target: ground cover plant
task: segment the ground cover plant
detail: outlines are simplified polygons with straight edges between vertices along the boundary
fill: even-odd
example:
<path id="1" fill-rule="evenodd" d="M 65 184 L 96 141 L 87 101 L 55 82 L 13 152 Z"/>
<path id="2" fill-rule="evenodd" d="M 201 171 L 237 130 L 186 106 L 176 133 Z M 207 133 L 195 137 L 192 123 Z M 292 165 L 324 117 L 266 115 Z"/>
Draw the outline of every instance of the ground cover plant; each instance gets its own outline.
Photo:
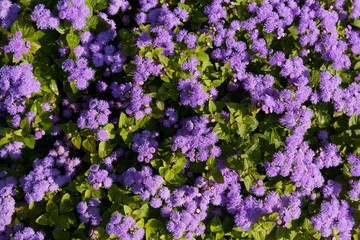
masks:
<path id="1" fill-rule="evenodd" d="M 360 233 L 360 116 L 360 0 L 206 0 L 202 1 L 188 0 L 0 0 L 0 239 L 53 239 L 57 240 L 80 239 L 209 239 L 359 239 Z"/>

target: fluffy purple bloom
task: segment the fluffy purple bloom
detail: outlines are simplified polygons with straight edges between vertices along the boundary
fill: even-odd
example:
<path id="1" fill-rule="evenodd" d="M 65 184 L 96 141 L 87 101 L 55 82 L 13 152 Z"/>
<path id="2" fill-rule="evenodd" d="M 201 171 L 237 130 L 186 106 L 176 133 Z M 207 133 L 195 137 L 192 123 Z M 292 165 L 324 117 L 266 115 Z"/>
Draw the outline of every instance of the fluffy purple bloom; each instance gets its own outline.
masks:
<path id="1" fill-rule="evenodd" d="M 21 5 L 17 3 L 13 3 L 12 1 L 8 0 L 2 0 L 0 3 L 0 26 L 9 31 L 13 23 L 21 13 Z"/>
<path id="2" fill-rule="evenodd" d="M 103 186 L 107 189 L 109 189 L 111 186 L 113 182 L 112 178 L 109 175 L 107 170 L 102 169 L 101 170 L 99 165 L 95 164 L 90 167 L 90 171 L 87 178 L 88 178 L 88 182 L 92 184 L 93 188 L 96 190 Z"/>
<path id="3" fill-rule="evenodd" d="M 7 144 L 1 148 L 0 153 L 0 158 L 4 158 L 5 160 L 8 156 L 9 157 L 14 160 L 16 160 L 20 158 L 21 156 L 21 151 L 24 145 L 24 143 L 15 141 L 12 142 Z"/>
<path id="4" fill-rule="evenodd" d="M 60 141 L 56 141 L 54 145 L 54 149 L 50 150 L 48 154 L 45 158 L 41 159 L 35 159 L 33 166 L 33 170 L 19 180 L 21 184 L 25 193 L 25 199 L 29 204 L 35 201 L 37 202 L 42 200 L 47 192 L 54 192 L 58 191 L 58 188 L 70 182 L 75 173 L 75 169 L 81 162 L 79 158 L 69 158 L 69 151 L 70 153 L 69 147 Z"/>
<path id="5" fill-rule="evenodd" d="M 96 139 L 102 142 L 107 141 L 109 138 L 109 133 L 107 129 L 101 129 L 97 131 Z"/>
<path id="6" fill-rule="evenodd" d="M 110 219 L 110 221 L 106 226 L 106 232 L 110 235 L 114 234 L 118 237 L 122 239 L 130 239 L 139 240 L 143 239 L 145 233 L 144 229 L 138 227 L 135 222 L 133 218 L 129 216 L 123 216 L 119 213 L 115 213 Z"/>
<path id="7" fill-rule="evenodd" d="M 15 115 L 18 113 L 23 113 L 26 107 L 23 102 L 26 98 L 31 96 L 31 94 L 36 93 L 40 90 L 40 82 L 34 78 L 34 76 L 32 72 L 33 68 L 30 63 L 23 63 L 16 66 L 10 66 L 6 65 L 0 68 L 0 100 L 2 103 L 0 106 L 0 110 L 8 112 L 11 115 Z"/>
<path id="8" fill-rule="evenodd" d="M 41 231 L 36 232 L 30 227 L 26 227 L 21 231 L 17 231 L 12 238 L 12 239 L 17 240 L 44 240 L 45 238 L 45 233 L 44 233 Z"/>
<path id="9" fill-rule="evenodd" d="M 206 117 L 202 116 L 200 117 L 194 117 L 186 119 L 183 119 L 180 123 L 181 128 L 177 132 L 172 141 L 173 143 L 171 147 L 172 150 L 175 151 L 180 147 L 182 153 L 187 155 L 190 161 L 195 161 L 195 156 L 200 161 L 205 161 L 211 156 L 216 156 L 216 157 L 220 155 L 220 151 L 215 152 L 211 152 L 210 149 L 215 145 L 218 140 L 217 136 L 212 132 L 212 127 L 208 128 L 207 125 L 210 121 Z M 218 155 L 211 155 L 215 153 Z"/>
<path id="10" fill-rule="evenodd" d="M 120 9 L 123 11 L 129 10 L 130 4 L 127 0 L 111 0 L 109 4 L 108 11 L 109 15 L 116 15 Z"/>
<path id="11" fill-rule="evenodd" d="M 336 229 L 340 232 L 340 239 L 351 239 L 351 230 L 355 223 L 354 219 L 353 219 L 349 204 L 344 200 L 339 201 L 339 200 L 335 198 L 330 201 L 331 202 L 325 201 L 322 202 L 321 211 L 320 213 L 310 219 L 315 229 L 320 231 L 322 237 L 328 237 L 332 232 L 334 227 Z"/>
<path id="12" fill-rule="evenodd" d="M 139 162 L 143 162 L 149 163 L 149 162 L 153 157 L 153 155 L 156 151 L 158 147 L 158 142 L 154 139 L 160 134 L 157 132 L 144 131 L 140 133 L 136 133 L 133 137 L 132 142 L 132 148 L 134 151 L 139 153 L 138 157 L 137 158 Z"/>
<path id="13" fill-rule="evenodd" d="M 54 29 L 58 27 L 60 23 L 59 19 L 58 18 L 53 16 L 50 10 L 46 9 L 44 4 L 39 4 L 37 5 L 36 5 L 31 15 L 31 19 L 34 21 L 36 21 L 37 27 L 40 29 Z"/>
<path id="14" fill-rule="evenodd" d="M 86 5 L 84 0 L 60 0 L 57 4 L 57 8 L 59 11 L 59 18 L 61 19 L 65 19 L 72 23 L 72 26 L 77 30 L 82 30 L 86 25 L 86 20 L 90 15 L 90 10 L 88 6 Z"/>
<path id="15" fill-rule="evenodd" d="M 77 207 L 77 211 L 80 215 L 79 217 L 81 221 L 81 222 L 86 223 L 90 222 L 92 224 L 91 225 L 95 226 L 99 225 L 102 220 L 102 216 L 100 214 L 100 209 L 98 208 L 101 202 L 100 199 L 96 198 L 90 198 L 87 203 L 83 201 L 78 203 Z"/>
<path id="16" fill-rule="evenodd" d="M 0 187 L 0 231 L 3 232 L 6 226 L 7 225 L 11 223 L 11 218 L 13 214 L 15 211 L 15 199 L 11 196 L 14 196 L 16 193 L 14 189 L 15 188 L 17 184 L 17 180 L 13 177 L 2 178 L 8 173 L 4 172 L 1 172 Z"/>
<path id="17" fill-rule="evenodd" d="M 207 100 L 208 100 L 209 96 L 209 94 L 203 90 L 203 84 L 199 82 L 194 78 L 191 78 L 187 79 L 180 79 L 179 82 L 178 88 L 177 88 L 180 92 L 180 99 L 181 103 L 185 105 L 189 105 L 194 108 L 199 105 L 200 106 L 204 105 Z"/>

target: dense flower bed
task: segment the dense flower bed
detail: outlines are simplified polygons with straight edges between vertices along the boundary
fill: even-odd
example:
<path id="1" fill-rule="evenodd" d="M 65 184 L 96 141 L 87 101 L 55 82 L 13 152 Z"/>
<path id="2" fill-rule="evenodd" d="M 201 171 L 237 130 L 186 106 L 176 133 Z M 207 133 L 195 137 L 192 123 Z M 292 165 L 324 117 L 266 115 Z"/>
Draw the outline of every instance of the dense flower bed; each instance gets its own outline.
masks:
<path id="1" fill-rule="evenodd" d="M 358 239 L 360 235 L 360 84 L 360 0 L 206 0 L 202 1 L 188 0 L 0 0 L 0 239 L 53 239 L 57 240 L 80 239 L 210 239 Z"/>

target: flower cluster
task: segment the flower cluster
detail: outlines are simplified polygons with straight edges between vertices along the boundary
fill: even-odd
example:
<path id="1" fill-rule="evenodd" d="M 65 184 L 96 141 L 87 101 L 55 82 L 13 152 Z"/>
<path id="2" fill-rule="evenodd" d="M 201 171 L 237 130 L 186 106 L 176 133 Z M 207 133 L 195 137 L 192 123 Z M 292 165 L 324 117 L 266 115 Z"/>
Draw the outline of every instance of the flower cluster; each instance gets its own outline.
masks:
<path id="1" fill-rule="evenodd" d="M 117 160 L 119 158 L 126 154 L 125 149 L 121 148 L 117 148 L 119 149 L 113 151 L 110 155 L 102 159 L 102 163 L 104 164 L 107 171 L 109 172 L 113 172 L 114 168 L 113 166 L 113 162 Z"/>
<path id="2" fill-rule="evenodd" d="M 27 175 L 20 179 L 21 184 L 25 193 L 25 199 L 30 205 L 33 201 L 38 202 L 42 200 L 47 192 L 54 192 L 58 191 L 58 188 L 70 182 L 75 173 L 75 169 L 82 161 L 78 158 L 69 158 L 70 151 L 69 147 L 60 141 L 56 141 L 54 145 L 55 148 L 49 151 L 48 155 L 42 159 L 35 159 L 33 165 L 33 170 Z"/>
<path id="3" fill-rule="evenodd" d="M 171 147 L 172 150 L 175 151 L 180 147 L 182 153 L 187 155 L 190 161 L 195 161 L 195 157 L 200 161 L 206 161 L 210 156 L 217 157 L 221 154 L 221 149 L 215 145 L 218 140 L 217 136 L 212 132 L 212 127 L 208 128 L 207 125 L 210 121 L 209 119 L 204 116 L 199 117 L 194 117 L 181 120 L 181 128 L 177 132 L 172 141 L 173 143 Z"/>
<path id="4" fill-rule="evenodd" d="M 108 171 L 102 169 L 101 170 L 99 165 L 95 164 L 90 167 L 90 171 L 87 178 L 89 183 L 92 184 L 92 185 L 95 190 L 99 189 L 102 185 L 107 189 L 110 188 L 113 182 L 112 178 L 108 176 Z"/>
<path id="5" fill-rule="evenodd" d="M 165 114 L 167 118 L 161 120 L 163 125 L 168 128 L 174 125 L 175 128 L 177 128 L 177 124 L 176 124 L 178 120 L 178 116 L 174 109 L 172 108 L 168 108 L 167 110 L 166 108 Z"/>
<path id="6" fill-rule="evenodd" d="M 192 57 L 187 61 L 183 62 L 181 66 L 182 70 L 186 70 L 190 72 L 195 78 L 199 76 L 201 71 L 197 70 L 198 60 L 196 57 Z"/>
<path id="7" fill-rule="evenodd" d="M 311 150 L 306 142 L 300 144 L 299 148 L 294 150 L 292 149 L 285 152 L 278 152 L 274 154 L 274 158 L 271 164 L 267 163 L 265 166 L 268 177 L 273 177 L 279 174 L 285 177 L 291 174 L 290 178 L 294 182 L 296 187 L 303 186 L 303 195 L 309 196 L 314 188 L 320 188 L 324 183 L 324 178 L 320 170 L 325 167 L 327 168 L 339 165 L 341 161 L 341 158 L 338 153 L 337 147 L 332 144 L 325 145 L 324 150 L 320 150 L 320 154 L 315 159 L 315 154 L 313 150 Z"/>
<path id="8" fill-rule="evenodd" d="M 199 105 L 199 106 L 203 106 L 208 99 L 210 95 L 206 92 L 205 92 L 203 88 L 203 84 L 199 82 L 195 79 L 194 78 L 190 78 L 188 79 L 180 79 L 179 82 L 178 88 L 177 88 L 180 92 L 180 99 L 181 103 L 185 105 L 189 105 L 194 108 Z"/>
<path id="9" fill-rule="evenodd" d="M 16 193 L 14 189 L 17 185 L 17 181 L 14 177 L 10 177 L 4 178 L 7 174 L 6 172 L 1 172 L 0 175 L 0 218 L 0 232 L 1 232 L 5 231 L 5 227 L 9 224 L 10 224 L 12 220 L 12 216 L 15 210 L 15 200 L 13 197 Z"/>
<path id="10" fill-rule="evenodd" d="M 329 237 L 333 230 L 333 228 L 337 229 L 340 233 L 339 239 L 351 239 L 351 230 L 355 224 L 354 220 L 352 216 L 354 212 L 350 207 L 348 203 L 344 200 L 339 201 L 339 200 L 335 198 L 330 201 L 331 202 L 325 201 L 322 202 L 321 211 L 318 215 L 315 216 L 310 219 L 316 230 L 320 230 L 322 237 Z"/>
<path id="11" fill-rule="evenodd" d="M 59 11 L 59 16 L 60 20 L 65 19 L 72 23 L 72 26 L 77 30 L 82 30 L 86 25 L 86 20 L 90 15 L 90 10 L 88 6 L 86 5 L 84 0 L 59 0 L 57 4 L 57 8 Z"/>
<path id="12" fill-rule="evenodd" d="M 40 82 L 34 78 L 32 71 L 34 67 L 29 63 L 23 63 L 16 66 L 11 66 L 7 65 L 0 68 L 0 101 L 2 101 L 0 104 L 0 111 L 5 111 L 11 115 L 14 115 L 18 113 L 22 113 L 26 110 L 26 106 L 22 103 L 25 99 L 30 97 L 32 93 L 37 93 L 40 89 Z"/>
<path id="13" fill-rule="evenodd" d="M 1 0 L 0 3 L 0 26 L 7 30 L 9 30 L 14 21 L 16 20 L 19 15 L 21 11 L 21 5 L 17 3 L 13 3 L 12 1 L 8 0 Z"/>
<path id="14" fill-rule="evenodd" d="M 14 37 L 9 37 L 9 44 L 4 46 L 4 48 L 3 46 L 4 52 L 8 53 L 10 52 L 14 53 L 14 58 L 19 60 L 22 59 L 22 54 L 27 54 L 31 45 L 31 43 L 30 41 L 26 41 L 21 38 L 22 36 L 22 32 L 18 32 L 20 31 L 16 32 L 15 31 Z"/>
<path id="15" fill-rule="evenodd" d="M 107 10 L 110 16 L 111 15 L 116 15 L 120 9 L 123 11 L 125 11 L 129 9 L 130 5 L 128 1 L 126 0 L 111 0 L 109 6 Z"/>
<path id="16" fill-rule="evenodd" d="M 35 230 L 30 227 L 26 227 L 21 231 L 17 231 L 12 238 L 12 239 L 17 240 L 44 240 L 45 238 L 45 233 L 41 231 L 35 232 Z"/>
<path id="17" fill-rule="evenodd" d="M 121 103 L 121 108 L 126 108 L 125 112 L 131 116 L 135 116 L 136 119 L 142 119 L 144 116 L 144 114 L 148 114 L 152 112 L 150 105 L 152 98 L 147 94 L 143 94 L 143 90 L 140 86 L 136 85 L 134 87 L 131 83 L 123 84 L 118 84 L 117 82 L 113 82 L 110 87 L 111 91 L 113 97 L 120 99 Z"/>
<path id="18" fill-rule="evenodd" d="M 118 237 L 122 239 L 132 239 L 139 240 L 143 239 L 145 233 L 144 229 L 138 227 L 135 222 L 133 218 L 129 216 L 123 216 L 119 213 L 115 213 L 115 214 L 111 216 L 110 221 L 106 226 L 106 232 L 110 235 L 114 234 Z"/>
<path id="19" fill-rule="evenodd" d="M 101 32 L 95 36 L 89 31 L 84 31 L 80 36 L 81 44 L 75 47 L 74 52 L 77 58 L 84 57 L 91 59 L 95 67 L 101 67 L 105 64 L 110 67 L 111 72 L 118 73 L 122 71 L 124 63 L 127 57 L 122 54 L 122 43 L 115 45 L 111 44 L 117 35 L 116 30 L 116 25 L 114 21 L 108 18 L 106 14 L 103 13 L 98 15 L 105 20 L 111 27 L 107 31 Z"/>
<path id="20" fill-rule="evenodd" d="M 24 145 L 24 143 L 15 141 L 12 142 L 7 144 L 3 147 L 1 148 L 0 153 L 0 158 L 7 159 L 5 158 L 9 157 L 14 160 L 16 160 L 20 158 L 21 156 L 21 151 Z"/>
<path id="21" fill-rule="evenodd" d="M 37 27 L 40 29 L 54 29 L 58 27 L 60 23 L 59 19 L 58 18 L 53 16 L 50 10 L 46 9 L 44 4 L 40 4 L 36 5 L 33 12 L 32 11 L 31 19 L 34 21 L 36 21 Z"/>
<path id="22" fill-rule="evenodd" d="M 134 60 L 136 65 L 136 70 L 134 73 L 134 83 L 136 84 L 143 85 L 147 80 L 150 75 L 154 75 L 155 76 L 159 75 L 161 68 L 162 70 L 162 65 L 160 64 L 155 64 L 152 58 L 143 58 L 142 56 L 138 55 L 136 55 Z"/>
<path id="23" fill-rule="evenodd" d="M 137 158 L 139 162 L 144 162 L 149 163 L 152 158 L 158 147 L 158 142 L 154 139 L 160 134 L 157 132 L 143 131 L 143 132 L 135 134 L 133 137 L 132 142 L 133 142 L 132 146 L 132 150 L 133 150 L 139 154 Z"/>
<path id="24" fill-rule="evenodd" d="M 87 125 L 88 129 L 95 130 L 100 126 L 104 126 L 108 124 L 109 116 L 111 112 L 109 109 L 109 104 L 106 100 L 91 99 L 88 105 L 89 109 L 81 111 L 79 118 L 77 120 L 77 125 L 80 129 L 84 129 Z"/>
<path id="25" fill-rule="evenodd" d="M 100 199 L 96 198 L 92 198 L 87 201 L 88 202 L 83 201 L 78 203 L 77 208 L 77 212 L 81 215 L 79 216 L 81 221 L 81 222 L 86 223 L 91 222 L 92 225 L 95 226 L 99 225 L 102 220 L 102 218 L 100 214 L 99 207 L 101 203 Z"/>
<path id="26" fill-rule="evenodd" d="M 68 59 L 63 62 L 62 66 L 63 70 L 70 73 L 70 74 L 67 79 L 70 83 L 71 82 L 75 81 L 75 87 L 80 90 L 84 90 L 88 87 L 89 83 L 89 81 L 93 79 L 95 74 L 93 69 L 90 67 L 88 67 L 88 63 L 87 59 L 83 58 L 79 58 L 76 62 L 71 59 Z"/>
<path id="27" fill-rule="evenodd" d="M 121 175 L 121 179 L 124 183 L 126 186 L 131 187 L 134 194 L 140 194 L 143 200 L 147 200 L 152 196 L 154 196 L 157 192 L 160 186 L 164 183 L 164 180 L 160 175 L 152 176 L 152 172 L 153 172 L 152 168 L 147 166 L 143 166 L 141 171 L 137 172 L 135 168 L 130 168 L 125 172 Z"/>

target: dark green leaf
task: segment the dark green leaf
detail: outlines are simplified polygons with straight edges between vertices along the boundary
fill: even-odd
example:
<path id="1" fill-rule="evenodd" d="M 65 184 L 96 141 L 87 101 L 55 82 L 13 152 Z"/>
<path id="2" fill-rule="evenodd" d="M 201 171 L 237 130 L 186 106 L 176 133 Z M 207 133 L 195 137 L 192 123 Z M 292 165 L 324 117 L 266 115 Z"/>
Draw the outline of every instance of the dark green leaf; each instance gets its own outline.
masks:
<path id="1" fill-rule="evenodd" d="M 60 204 L 60 213 L 64 213 L 72 211 L 75 207 L 75 206 L 71 198 L 71 195 L 69 193 L 65 193 L 61 199 Z"/>
<path id="2" fill-rule="evenodd" d="M 210 173 L 210 179 L 214 181 L 215 182 L 220 183 L 224 183 L 224 179 L 223 176 L 220 171 L 216 168 L 215 168 L 211 170 Z"/>
<path id="3" fill-rule="evenodd" d="M 37 218 L 35 222 L 41 225 L 48 225 L 49 223 L 49 219 L 50 215 L 49 213 L 45 213 L 43 214 Z"/>
<path id="4" fill-rule="evenodd" d="M 222 230 L 222 224 L 220 219 L 217 215 L 213 217 L 210 222 L 210 231 L 214 233 L 219 232 L 223 231 Z"/>
<path id="5" fill-rule="evenodd" d="M 71 140 L 71 141 L 75 147 L 79 149 L 81 148 L 81 144 L 82 140 L 80 134 L 79 136 L 73 137 Z"/>
<path id="6" fill-rule="evenodd" d="M 99 150 L 98 153 L 100 158 L 104 158 L 110 154 L 113 150 L 113 148 L 114 146 L 108 142 L 104 141 L 106 142 L 100 142 L 99 146 Z"/>
<path id="7" fill-rule="evenodd" d="M 69 33 L 69 34 L 66 35 L 66 40 L 68 44 L 68 45 L 72 51 L 80 42 L 80 38 L 77 35 Z"/>
<path id="8" fill-rule="evenodd" d="M 134 211 L 133 212 L 132 214 L 134 219 L 136 220 L 142 218 L 144 218 L 148 216 L 149 207 L 148 204 L 144 204 L 141 208 Z"/>
<path id="9" fill-rule="evenodd" d="M 90 152 L 94 153 L 95 151 L 96 153 L 96 143 L 94 138 L 92 137 L 86 139 L 82 142 L 82 146 L 87 150 Z"/>
<path id="10" fill-rule="evenodd" d="M 24 141 L 25 145 L 31 149 L 33 149 L 35 145 L 35 140 L 34 135 L 30 134 L 28 135 L 24 138 Z M 27 119 L 26 119 L 27 121 L 29 120 Z"/>

